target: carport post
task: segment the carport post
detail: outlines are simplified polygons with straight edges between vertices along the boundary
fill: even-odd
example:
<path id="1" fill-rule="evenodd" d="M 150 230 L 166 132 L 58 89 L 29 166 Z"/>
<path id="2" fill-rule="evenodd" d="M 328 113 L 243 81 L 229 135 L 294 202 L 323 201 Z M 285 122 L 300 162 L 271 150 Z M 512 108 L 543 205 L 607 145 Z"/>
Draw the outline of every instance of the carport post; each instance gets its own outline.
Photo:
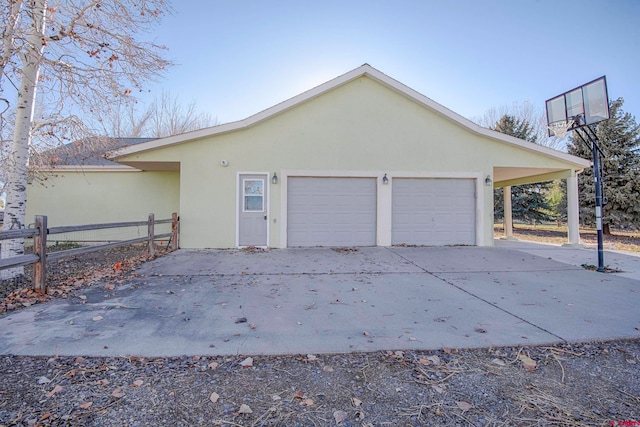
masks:
<path id="1" fill-rule="evenodd" d="M 571 175 L 566 178 L 567 190 L 567 211 L 568 233 L 568 246 L 579 246 L 579 211 L 578 188 L 578 181 L 576 171 L 571 171 Z"/>
<path id="2" fill-rule="evenodd" d="M 512 199 L 511 186 L 505 186 L 503 189 L 503 214 L 504 236 L 505 240 L 514 240 L 513 235 L 513 229 L 512 206 Z"/>

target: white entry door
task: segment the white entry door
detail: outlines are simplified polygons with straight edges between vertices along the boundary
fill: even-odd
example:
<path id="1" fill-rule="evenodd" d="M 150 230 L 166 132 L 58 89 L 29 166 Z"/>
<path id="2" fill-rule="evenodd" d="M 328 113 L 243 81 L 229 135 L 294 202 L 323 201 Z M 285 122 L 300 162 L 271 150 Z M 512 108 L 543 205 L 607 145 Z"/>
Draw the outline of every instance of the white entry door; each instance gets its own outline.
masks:
<path id="1" fill-rule="evenodd" d="M 248 174 L 241 174 L 239 177 L 239 192 L 238 227 L 239 237 L 238 242 L 239 246 L 267 246 L 268 206 L 268 175 Z"/>

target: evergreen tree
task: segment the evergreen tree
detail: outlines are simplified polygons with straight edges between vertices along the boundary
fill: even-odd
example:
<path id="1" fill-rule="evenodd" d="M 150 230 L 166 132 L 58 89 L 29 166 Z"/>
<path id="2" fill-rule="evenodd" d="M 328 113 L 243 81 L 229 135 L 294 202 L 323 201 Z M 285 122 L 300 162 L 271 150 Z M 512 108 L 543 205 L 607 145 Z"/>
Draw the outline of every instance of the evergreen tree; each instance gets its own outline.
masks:
<path id="1" fill-rule="evenodd" d="M 552 219 L 550 212 L 552 208 L 547 200 L 546 194 L 551 186 L 551 182 L 528 184 L 512 187 L 512 212 L 513 218 L 519 220 L 529 223 L 548 221 Z M 537 137 L 532 126 L 527 121 L 518 119 L 510 114 L 504 114 L 492 129 L 499 132 L 510 135 L 536 144 Z M 503 218 L 504 213 L 503 210 L 504 205 L 502 189 L 497 189 L 494 194 L 494 216 L 498 219 Z"/>
<path id="2" fill-rule="evenodd" d="M 603 152 L 602 161 L 603 195 L 604 201 L 602 216 L 604 234 L 610 234 L 610 226 L 627 227 L 640 227 L 640 127 L 633 116 L 623 111 L 623 98 L 610 102 L 610 119 L 591 126 L 597 136 L 600 148 Z M 595 192 L 593 168 L 585 169 L 578 177 L 580 210 L 581 222 L 591 226 L 595 226 Z M 574 131 L 570 138 L 568 149 L 568 153 L 587 159 L 593 159 L 590 147 L 586 145 Z"/>

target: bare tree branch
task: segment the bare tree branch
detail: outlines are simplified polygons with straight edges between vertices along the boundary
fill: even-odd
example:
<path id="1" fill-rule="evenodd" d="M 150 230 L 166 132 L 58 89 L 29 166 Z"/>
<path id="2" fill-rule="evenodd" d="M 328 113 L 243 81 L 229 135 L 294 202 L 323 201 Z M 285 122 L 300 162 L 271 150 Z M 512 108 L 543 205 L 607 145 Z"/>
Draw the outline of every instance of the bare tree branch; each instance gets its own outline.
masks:
<path id="1" fill-rule="evenodd" d="M 528 102 L 519 103 L 515 102 L 509 106 L 505 105 L 498 107 L 493 107 L 486 111 L 482 117 L 473 119 L 473 121 L 486 128 L 492 128 L 503 116 L 508 115 L 513 117 L 523 122 L 529 123 L 532 128 L 535 139 L 537 144 L 556 149 L 564 149 L 564 141 L 558 138 L 548 136 L 546 117 L 546 112 L 539 108 Z"/>
<path id="2" fill-rule="evenodd" d="M 10 129 L 14 134 L 10 150 L 4 143 L 0 152 L 5 177 L 0 176 L 7 191 L 7 199 L 5 217 L 11 219 L 5 223 L 24 224 L 29 155 L 36 161 L 46 161 L 46 156 L 37 157 L 43 151 L 34 148 L 55 146 L 67 141 L 78 140 L 91 135 L 82 119 L 91 116 L 99 117 L 109 113 L 114 102 L 133 102 L 134 91 L 141 91 L 147 81 L 158 79 L 163 71 L 172 64 L 162 56 L 164 48 L 151 41 L 142 40 L 144 33 L 157 23 L 170 8 L 167 0 L 4 0 L 1 6 L 0 85 L 1 97 L 10 101 L 11 97 L 4 91 L 5 80 L 21 81 L 16 93 L 15 120 L 13 126 L 3 124 L 1 131 L 4 139 Z M 2 258 L 18 255 L 24 250 L 21 241 L 2 244 Z"/>

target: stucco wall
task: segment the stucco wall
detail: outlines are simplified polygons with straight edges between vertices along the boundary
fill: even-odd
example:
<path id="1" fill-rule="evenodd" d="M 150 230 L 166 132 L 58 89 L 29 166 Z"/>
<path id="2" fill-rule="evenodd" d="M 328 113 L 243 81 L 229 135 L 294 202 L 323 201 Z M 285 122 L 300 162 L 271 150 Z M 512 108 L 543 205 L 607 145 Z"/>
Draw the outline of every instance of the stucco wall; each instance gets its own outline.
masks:
<path id="1" fill-rule="evenodd" d="M 172 212 L 177 212 L 179 208 L 179 172 L 57 172 L 48 176 L 45 187 L 39 183 L 29 184 L 27 191 L 27 221 L 32 223 L 34 215 L 47 215 L 49 227 L 57 226 L 146 220 L 149 213 L 154 213 L 157 219 L 169 219 Z"/>
<path id="2" fill-rule="evenodd" d="M 475 177 L 478 181 L 478 215 L 481 232 L 480 244 L 492 244 L 493 187 L 483 185 L 485 175 L 492 175 L 494 166 L 567 167 L 562 162 L 520 149 L 471 132 L 460 125 L 367 77 L 361 77 L 250 128 L 128 156 L 125 160 L 138 161 L 181 161 L 181 193 L 180 202 L 182 247 L 234 247 L 236 243 L 237 178 L 239 173 L 252 172 L 278 173 L 280 177 L 293 171 L 311 174 L 318 171 L 325 175 L 346 176 L 351 174 L 380 177 L 386 173 L 390 178 L 404 176 L 446 176 Z M 281 203 L 286 193 L 286 179 L 275 185 L 271 185 L 269 246 L 278 247 L 283 246 L 281 226 L 285 204 Z M 220 165 L 222 160 L 228 161 L 227 168 Z M 379 193 L 379 198 L 389 196 Z"/>

